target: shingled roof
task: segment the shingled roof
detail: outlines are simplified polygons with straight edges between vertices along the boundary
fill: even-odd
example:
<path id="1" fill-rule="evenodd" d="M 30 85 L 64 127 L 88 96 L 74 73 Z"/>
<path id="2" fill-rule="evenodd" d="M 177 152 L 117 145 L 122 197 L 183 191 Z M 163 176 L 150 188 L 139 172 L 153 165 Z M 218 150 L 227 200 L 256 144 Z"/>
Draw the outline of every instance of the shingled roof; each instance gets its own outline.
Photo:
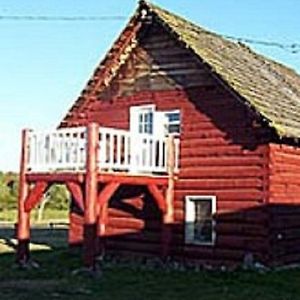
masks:
<path id="1" fill-rule="evenodd" d="M 248 47 L 242 44 L 230 41 L 219 35 L 206 30 L 180 17 L 146 1 L 140 1 L 140 4 L 135 14 L 126 27 L 131 26 L 136 22 L 142 22 L 147 19 L 136 16 L 141 16 L 150 15 L 165 27 L 178 40 L 193 52 L 226 84 L 244 100 L 245 104 L 255 111 L 276 130 L 279 136 L 285 137 L 296 138 L 300 138 L 300 76 L 293 70 L 254 52 Z"/>

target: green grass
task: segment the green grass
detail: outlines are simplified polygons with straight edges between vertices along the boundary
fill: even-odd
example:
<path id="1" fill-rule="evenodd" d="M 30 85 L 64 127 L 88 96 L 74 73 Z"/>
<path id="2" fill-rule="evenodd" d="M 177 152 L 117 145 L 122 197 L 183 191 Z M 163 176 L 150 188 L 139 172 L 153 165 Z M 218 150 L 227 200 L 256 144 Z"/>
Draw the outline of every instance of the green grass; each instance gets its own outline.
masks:
<path id="1" fill-rule="evenodd" d="M 61 210 L 46 208 L 43 215 L 43 220 L 41 221 L 64 221 L 68 219 L 68 210 Z M 3 210 L 5 211 L 0 211 L 0 221 L 11 222 L 16 222 L 17 218 L 17 210 Z M 31 214 L 31 220 L 32 222 L 36 222 L 37 218 L 37 211 L 33 210 Z"/>
<path id="2" fill-rule="evenodd" d="M 14 266 L 14 253 L 7 253 L 7 247 L 0 246 L 0 300 L 12 299 L 17 300 L 41 300 L 45 299 L 100 300 L 152 299 L 171 300 L 181 299 L 234 300 L 295 300 L 300 299 L 300 270 L 295 270 L 272 272 L 261 274 L 254 272 L 235 272 L 231 273 L 213 272 L 197 272 L 188 271 L 184 272 L 163 270 L 146 270 L 137 265 L 118 266 L 106 263 L 104 264 L 102 277 L 96 279 L 85 276 L 72 274 L 73 270 L 81 267 L 80 253 L 70 253 L 63 242 L 66 236 L 66 231 L 61 229 L 48 231 L 34 228 L 33 240 L 36 246 L 47 243 L 49 251 L 33 250 L 33 258 L 40 263 L 41 268 L 32 270 L 20 270 Z M 12 230 L 0 229 L 0 240 L 3 244 L 11 238 Z"/>

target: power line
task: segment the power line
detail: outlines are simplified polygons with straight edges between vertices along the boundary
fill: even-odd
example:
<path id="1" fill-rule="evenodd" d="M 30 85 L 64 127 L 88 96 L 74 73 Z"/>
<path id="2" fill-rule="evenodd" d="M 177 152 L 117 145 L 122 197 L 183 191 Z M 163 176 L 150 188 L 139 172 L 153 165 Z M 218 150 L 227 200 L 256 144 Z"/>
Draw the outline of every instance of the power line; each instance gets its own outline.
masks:
<path id="1" fill-rule="evenodd" d="M 262 45 L 260 46 L 275 47 L 280 48 L 280 49 L 288 51 L 293 54 L 299 53 L 300 51 L 300 44 L 297 43 L 285 44 L 273 41 L 258 40 L 254 39 L 245 38 L 223 35 L 224 38 L 230 39 L 241 43 L 251 44 Z"/>
<path id="2" fill-rule="evenodd" d="M 120 21 L 127 20 L 127 16 L 118 15 L 96 16 L 59 16 L 37 15 L 0 15 L 0 21 L 10 21 L 17 22 L 21 21 L 32 22 L 49 22 L 56 21 L 61 22 L 59 21 L 66 22 L 86 22 L 109 21 Z M 241 43 L 259 45 L 267 47 L 272 47 L 281 49 L 287 51 L 292 54 L 300 53 L 300 44 L 298 43 L 285 44 L 274 41 L 259 40 L 247 38 L 228 35 L 221 35 L 225 38 L 236 41 Z"/>
<path id="3" fill-rule="evenodd" d="M 111 16 L 54 16 L 40 15 L 36 16 L 30 15 L 0 15 L 0 21 L 6 21 L 4 20 L 11 21 L 46 21 L 44 22 L 53 21 L 66 21 L 70 22 L 75 21 L 104 21 L 121 20 L 125 20 L 128 18 L 127 17 L 119 15 Z"/>

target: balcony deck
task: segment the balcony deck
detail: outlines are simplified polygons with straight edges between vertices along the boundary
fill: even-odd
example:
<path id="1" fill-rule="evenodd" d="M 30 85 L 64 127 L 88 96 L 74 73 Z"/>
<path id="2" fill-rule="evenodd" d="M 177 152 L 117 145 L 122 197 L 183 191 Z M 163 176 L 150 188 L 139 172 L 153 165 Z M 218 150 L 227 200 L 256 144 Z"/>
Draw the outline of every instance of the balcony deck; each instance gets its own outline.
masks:
<path id="1" fill-rule="evenodd" d="M 129 131 L 112 128 L 100 127 L 95 122 L 85 127 L 67 128 L 46 132 L 24 130 L 22 137 L 22 147 L 20 171 L 20 187 L 18 201 L 18 218 L 17 235 L 18 239 L 17 256 L 17 261 L 23 264 L 29 262 L 30 220 L 30 212 L 41 200 L 44 194 L 53 183 L 63 183 L 69 190 L 73 199 L 84 213 L 84 265 L 89 268 L 94 268 L 96 261 L 96 238 L 104 235 L 108 217 L 107 208 L 110 199 L 121 185 L 145 185 L 161 211 L 163 220 L 162 256 L 166 256 L 169 250 L 170 239 L 169 224 L 174 222 L 174 209 L 173 204 L 175 175 L 178 170 L 179 140 L 173 136 L 163 137 L 141 134 L 134 135 Z"/>
<path id="2" fill-rule="evenodd" d="M 140 134 L 135 136 L 129 131 L 114 128 L 100 127 L 97 136 L 97 168 L 99 173 L 115 173 L 120 175 L 137 176 L 145 175 L 158 176 L 167 175 L 168 147 L 168 138 L 164 137 L 155 137 L 151 135 Z M 26 164 L 26 173 L 31 174 L 41 174 L 84 173 L 86 168 L 87 152 L 87 127 L 77 127 L 75 128 L 67 128 L 50 131 L 38 132 L 40 131 L 29 131 L 28 136 L 28 160 Z M 174 138 L 175 150 L 175 170 L 178 170 L 178 152 L 179 140 Z"/>

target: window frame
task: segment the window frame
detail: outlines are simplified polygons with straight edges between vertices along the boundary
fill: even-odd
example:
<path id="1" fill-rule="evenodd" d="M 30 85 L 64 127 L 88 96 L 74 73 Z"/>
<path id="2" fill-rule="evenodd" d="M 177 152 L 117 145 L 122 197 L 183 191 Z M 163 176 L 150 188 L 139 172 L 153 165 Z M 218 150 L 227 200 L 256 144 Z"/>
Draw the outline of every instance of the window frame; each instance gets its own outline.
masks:
<path id="1" fill-rule="evenodd" d="M 185 233 L 184 240 L 185 244 L 195 245 L 210 246 L 214 246 L 216 242 L 216 232 L 215 228 L 216 226 L 216 222 L 214 216 L 216 212 L 216 203 L 217 197 L 214 195 L 189 195 L 185 196 Z M 194 234 L 191 234 L 191 223 L 195 221 L 195 201 L 202 201 L 204 200 L 210 200 L 211 202 L 212 228 L 212 237 L 211 241 L 200 241 L 195 239 Z M 193 230 L 194 232 L 194 228 L 193 226 Z"/>
<path id="2" fill-rule="evenodd" d="M 129 115 L 130 121 L 130 130 L 136 129 L 137 130 L 133 130 L 138 134 L 152 135 L 154 131 L 154 121 L 155 123 L 154 115 L 156 111 L 156 106 L 153 104 L 144 104 L 146 105 L 142 105 L 132 106 L 130 108 L 130 117 Z M 144 119 L 143 119 L 141 123 L 140 120 L 137 116 L 136 120 L 133 116 L 135 114 L 143 113 L 144 116 L 144 112 L 151 113 L 152 113 L 151 132 L 140 132 L 140 126 L 142 126 L 142 131 L 145 131 L 145 127 L 146 123 Z M 136 121 L 137 123 L 137 124 L 135 123 Z"/>

